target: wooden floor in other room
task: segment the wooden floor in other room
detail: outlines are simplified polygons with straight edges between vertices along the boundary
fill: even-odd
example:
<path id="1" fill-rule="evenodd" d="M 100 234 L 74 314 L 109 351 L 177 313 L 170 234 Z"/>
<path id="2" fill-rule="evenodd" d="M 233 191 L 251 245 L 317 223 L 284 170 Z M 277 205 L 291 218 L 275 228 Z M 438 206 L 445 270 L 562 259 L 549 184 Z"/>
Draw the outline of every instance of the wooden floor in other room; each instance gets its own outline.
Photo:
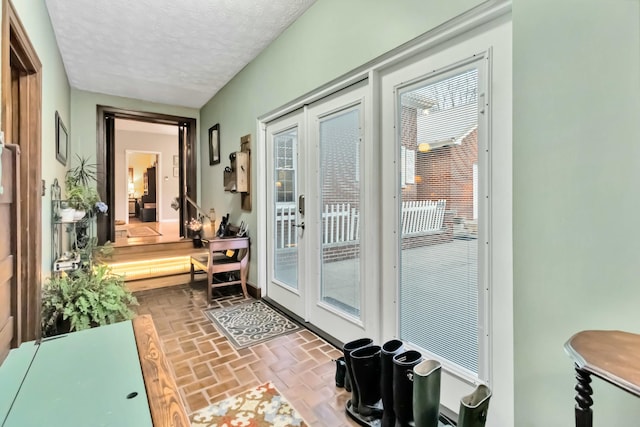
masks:
<path id="1" fill-rule="evenodd" d="M 331 360 L 340 356 L 341 352 L 311 332 L 305 329 L 244 349 L 236 350 L 224 335 L 219 332 L 203 312 L 207 307 L 204 281 L 194 284 L 175 286 L 134 293 L 140 304 L 137 308 L 138 314 L 151 314 L 187 410 L 189 413 L 268 381 L 272 382 L 301 414 L 311 427 L 340 427 L 358 425 L 345 415 L 344 406 L 350 395 L 344 389 L 334 387 L 335 362 Z M 232 287 L 219 290 L 211 307 L 226 307 L 243 301 L 239 287 Z"/>

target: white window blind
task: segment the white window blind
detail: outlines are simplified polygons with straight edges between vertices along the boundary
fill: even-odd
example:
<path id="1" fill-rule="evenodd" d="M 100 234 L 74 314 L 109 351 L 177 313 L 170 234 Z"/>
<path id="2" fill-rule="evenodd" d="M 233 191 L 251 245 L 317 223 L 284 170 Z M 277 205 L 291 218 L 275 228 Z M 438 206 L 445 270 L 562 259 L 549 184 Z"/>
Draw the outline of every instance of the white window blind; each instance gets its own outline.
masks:
<path id="1" fill-rule="evenodd" d="M 414 85 L 400 94 L 400 132 L 399 151 L 415 150 L 415 180 L 405 179 L 401 190 L 401 230 L 412 230 L 401 235 L 400 302 L 399 306 L 400 338 L 477 375 L 479 362 L 478 249 L 477 187 L 477 173 L 484 173 L 474 170 L 478 162 L 478 70 L 467 68 L 445 78 L 437 77 Z"/>

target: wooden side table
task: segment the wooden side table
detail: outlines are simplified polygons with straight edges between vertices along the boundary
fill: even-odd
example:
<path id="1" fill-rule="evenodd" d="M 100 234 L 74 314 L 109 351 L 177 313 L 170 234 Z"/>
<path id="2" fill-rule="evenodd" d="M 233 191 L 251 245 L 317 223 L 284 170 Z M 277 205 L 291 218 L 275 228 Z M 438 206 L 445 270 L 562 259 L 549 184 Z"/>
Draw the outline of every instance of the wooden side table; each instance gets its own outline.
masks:
<path id="1" fill-rule="evenodd" d="M 564 345 L 565 351 L 573 360 L 575 365 L 577 384 L 575 388 L 577 394 L 575 398 L 576 402 L 575 415 L 576 427 L 592 427 L 592 409 L 593 401 L 591 397 L 593 391 L 590 385 L 592 375 L 602 379 L 636 396 L 640 396 L 640 335 L 626 332 L 618 331 L 589 330 L 580 332 L 571 337 Z"/>

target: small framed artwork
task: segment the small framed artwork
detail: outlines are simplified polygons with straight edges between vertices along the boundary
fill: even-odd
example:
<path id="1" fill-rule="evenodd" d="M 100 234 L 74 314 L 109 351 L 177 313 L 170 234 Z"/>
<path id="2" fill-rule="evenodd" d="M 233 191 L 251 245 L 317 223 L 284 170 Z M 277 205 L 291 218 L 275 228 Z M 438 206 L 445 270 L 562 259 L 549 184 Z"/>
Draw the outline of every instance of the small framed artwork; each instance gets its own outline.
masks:
<path id="1" fill-rule="evenodd" d="M 179 175 L 179 169 L 178 167 L 174 167 L 173 170 L 173 177 L 178 177 Z"/>
<path id="2" fill-rule="evenodd" d="M 174 155 L 173 158 L 173 166 L 175 167 L 179 167 L 179 157 L 178 155 Z"/>
<path id="3" fill-rule="evenodd" d="M 216 124 L 210 128 L 208 132 L 209 138 L 209 159 L 210 165 L 214 165 L 220 163 L 220 124 Z"/>
<path id="4" fill-rule="evenodd" d="M 68 152 L 68 133 L 66 128 L 57 110 L 55 114 L 56 130 L 56 159 L 61 163 L 66 166 L 67 162 Z"/>

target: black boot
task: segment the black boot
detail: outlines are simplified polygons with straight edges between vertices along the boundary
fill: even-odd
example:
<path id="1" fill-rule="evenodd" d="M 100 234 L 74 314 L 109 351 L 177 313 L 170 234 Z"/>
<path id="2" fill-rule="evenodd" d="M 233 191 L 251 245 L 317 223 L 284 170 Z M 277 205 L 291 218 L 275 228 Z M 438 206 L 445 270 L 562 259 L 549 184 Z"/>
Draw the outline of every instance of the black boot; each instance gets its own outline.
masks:
<path id="1" fill-rule="evenodd" d="M 351 353 L 360 348 L 370 346 L 373 344 L 373 340 L 369 338 L 362 338 L 345 344 L 344 343 L 343 350 L 347 373 L 351 383 L 351 389 L 352 396 L 350 402 L 347 402 L 347 406 L 351 408 L 354 413 L 358 413 L 359 397 L 359 393 L 354 380 L 354 376 L 351 363 Z"/>
<path id="2" fill-rule="evenodd" d="M 381 427 L 393 427 L 395 423 L 395 413 L 393 409 L 393 357 L 398 354 L 404 352 L 403 342 L 399 340 L 395 339 L 387 342 L 382 346 L 381 353 L 381 391 L 383 406 L 383 415 Z"/>
<path id="3" fill-rule="evenodd" d="M 413 411 L 416 427 L 438 427 L 440 399 L 441 369 L 440 362 L 433 360 L 424 360 L 414 367 L 413 396 Z"/>
<path id="4" fill-rule="evenodd" d="M 489 403 L 492 393 L 490 389 L 486 386 L 481 384 L 477 386 L 473 393 L 461 399 L 457 426 L 462 427 L 484 427 L 486 422 Z"/>
<path id="5" fill-rule="evenodd" d="M 346 362 L 345 364 L 345 376 L 344 387 L 347 392 L 351 392 L 352 391 L 351 382 L 351 378 L 350 378 L 348 370 L 346 370 Z"/>
<path id="6" fill-rule="evenodd" d="M 345 387 L 346 366 L 345 364 L 344 357 L 342 356 L 335 360 L 336 364 L 336 368 L 335 381 L 336 387 L 340 388 Z"/>
<path id="7" fill-rule="evenodd" d="M 354 378 L 359 395 L 358 413 L 366 420 L 380 419 L 382 416 L 382 407 L 380 389 L 381 361 L 380 357 L 381 351 L 380 346 L 372 346 L 363 347 L 352 352 L 351 357 L 352 370 L 354 374 Z"/>
<path id="8" fill-rule="evenodd" d="M 413 368 L 422 361 L 422 356 L 418 351 L 410 350 L 394 356 L 393 361 L 394 365 L 393 380 L 394 408 L 396 419 L 395 427 L 412 427 L 414 422 L 412 401 L 413 399 Z"/>

